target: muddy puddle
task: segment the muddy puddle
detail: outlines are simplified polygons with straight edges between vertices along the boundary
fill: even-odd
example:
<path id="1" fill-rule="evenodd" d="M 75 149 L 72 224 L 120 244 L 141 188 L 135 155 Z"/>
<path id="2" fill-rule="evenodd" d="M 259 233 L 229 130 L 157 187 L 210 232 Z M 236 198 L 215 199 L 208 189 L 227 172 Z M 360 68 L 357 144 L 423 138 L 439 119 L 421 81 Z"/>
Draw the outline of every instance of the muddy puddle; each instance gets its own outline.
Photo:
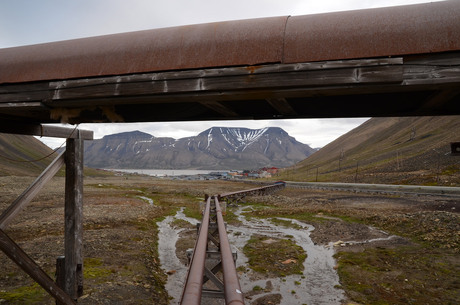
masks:
<path id="1" fill-rule="evenodd" d="M 334 267 L 336 263 L 333 257 L 334 251 L 333 246 L 327 246 L 315 245 L 312 241 L 309 236 L 314 227 L 296 220 L 286 219 L 280 218 L 280 219 L 292 222 L 303 229 L 296 229 L 274 224 L 267 219 L 255 219 L 248 221 L 241 214 L 243 209 L 240 207 L 235 213 L 238 215 L 239 219 L 245 225 L 240 227 L 228 226 L 229 236 L 230 241 L 236 249 L 238 253 L 237 267 L 242 265 L 246 265 L 248 260 L 243 253 L 243 248 L 246 243 L 253 234 L 264 235 L 284 239 L 287 235 L 298 245 L 302 247 L 307 254 L 307 258 L 304 263 L 305 268 L 303 275 L 291 275 L 281 278 L 267 278 L 255 281 L 252 279 L 251 273 L 246 273 L 240 276 L 240 283 L 244 292 L 251 291 L 253 287 L 258 286 L 263 288 L 267 287 L 267 281 L 270 281 L 269 286 L 273 287 L 271 291 L 265 294 L 281 293 L 282 297 L 281 304 L 339 304 L 344 295 L 342 290 L 335 288 L 339 283 L 339 278 Z M 253 297 L 258 298 L 264 295 L 264 293 Z"/>
<path id="2" fill-rule="evenodd" d="M 175 216 L 168 216 L 163 221 L 158 223 L 159 229 L 159 235 L 158 246 L 159 256 L 163 270 L 165 270 L 168 274 L 168 280 L 166 286 L 166 288 L 170 296 L 174 298 L 169 304 L 179 304 L 180 299 L 186 276 L 187 270 L 187 266 L 182 264 L 176 254 L 176 243 L 179 238 L 179 234 L 186 229 L 174 229 L 170 224 L 176 219 L 181 219 L 189 222 L 193 225 L 195 225 L 199 222 L 195 219 L 186 217 L 183 212 L 183 208 L 177 212 Z"/>
<path id="3" fill-rule="evenodd" d="M 314 244 L 309 236 L 315 227 L 299 221 L 290 219 L 280 219 L 295 223 L 297 228 L 286 227 L 282 225 L 273 224 L 269 219 L 253 219 L 247 220 L 242 214 L 242 210 L 240 206 L 235 212 L 242 224 L 238 226 L 228 225 L 227 229 L 230 243 L 238 256 L 236 267 L 244 266 L 248 271 L 247 258 L 243 252 L 243 248 L 251 236 L 255 234 L 284 239 L 288 237 L 307 252 L 307 258 L 304 263 L 305 268 L 303 274 L 290 275 L 280 278 L 262 278 L 251 271 L 239 274 L 241 287 L 244 293 L 251 296 L 246 300 L 246 304 L 267 295 L 278 294 L 282 295 L 281 304 L 341 304 L 345 292 L 339 288 L 339 278 L 335 269 L 334 248 L 332 241 L 328 246 Z M 159 254 L 162 267 L 169 275 L 166 289 L 172 298 L 171 305 L 179 303 L 186 275 L 187 268 L 176 255 L 175 245 L 183 229 L 173 229 L 171 223 L 176 219 L 182 219 L 194 225 L 199 221 L 188 217 L 180 210 L 174 217 L 170 216 L 158 224 L 160 232 L 159 237 Z M 256 285 L 264 289 L 255 295 L 253 289 Z"/>

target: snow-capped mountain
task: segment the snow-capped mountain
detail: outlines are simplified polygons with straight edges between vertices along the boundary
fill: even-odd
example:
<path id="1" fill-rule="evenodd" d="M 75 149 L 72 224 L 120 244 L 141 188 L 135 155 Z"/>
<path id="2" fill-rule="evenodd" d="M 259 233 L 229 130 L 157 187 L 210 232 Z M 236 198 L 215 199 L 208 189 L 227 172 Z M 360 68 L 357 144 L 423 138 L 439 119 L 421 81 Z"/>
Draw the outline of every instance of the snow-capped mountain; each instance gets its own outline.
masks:
<path id="1" fill-rule="evenodd" d="M 314 152 L 315 150 L 289 136 L 283 129 L 272 127 L 260 129 L 213 127 L 202 132 L 196 136 L 178 139 L 155 137 L 149 134 L 137 131 L 109 135 L 99 140 L 89 141 L 85 144 L 85 164 L 90 167 L 107 168 L 143 168 L 204 169 L 253 169 L 267 166 L 286 167 L 304 159 Z"/>

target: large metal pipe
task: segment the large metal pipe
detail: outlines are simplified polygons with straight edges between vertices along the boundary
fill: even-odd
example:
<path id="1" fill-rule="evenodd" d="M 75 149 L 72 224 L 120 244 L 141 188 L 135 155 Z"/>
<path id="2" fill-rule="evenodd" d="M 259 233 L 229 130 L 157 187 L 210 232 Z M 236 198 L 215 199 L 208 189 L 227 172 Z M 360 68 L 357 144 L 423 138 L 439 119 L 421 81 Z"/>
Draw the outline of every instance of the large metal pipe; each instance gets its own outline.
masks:
<path id="1" fill-rule="evenodd" d="M 66 79 L 178 70 L 255 65 L 271 63 L 295 63 L 381 57 L 391 57 L 438 52 L 460 51 L 460 2 L 455 0 L 394 7 L 289 17 L 287 16 L 211 23 L 158 29 L 17 47 L 0 49 L 0 83 L 16 83 L 34 81 Z"/>
<path id="2" fill-rule="evenodd" d="M 185 286 L 182 294 L 181 303 L 183 305 L 197 305 L 201 303 L 201 299 L 206 253 L 208 238 L 208 234 L 210 214 L 210 207 L 211 197 L 207 198 L 207 199 L 203 217 L 198 237 L 196 243 L 188 272 Z"/>
<path id="3" fill-rule="evenodd" d="M 244 304 L 244 300 L 243 296 L 237 275 L 236 268 L 233 260 L 233 256 L 230 247 L 220 205 L 217 197 L 215 197 L 216 212 L 218 229 L 219 233 L 219 240 L 221 256 L 223 276 L 224 286 L 224 293 L 226 305 Z"/>

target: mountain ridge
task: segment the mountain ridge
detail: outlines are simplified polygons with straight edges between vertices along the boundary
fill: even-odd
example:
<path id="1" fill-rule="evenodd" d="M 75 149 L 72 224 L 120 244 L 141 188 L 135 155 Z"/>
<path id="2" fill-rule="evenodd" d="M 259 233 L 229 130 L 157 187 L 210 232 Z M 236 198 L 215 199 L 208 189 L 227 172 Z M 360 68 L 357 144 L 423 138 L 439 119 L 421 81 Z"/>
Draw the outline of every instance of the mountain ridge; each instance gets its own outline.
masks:
<path id="1" fill-rule="evenodd" d="M 85 164 L 90 167 L 107 168 L 141 168 L 174 169 L 247 169 L 268 166 L 285 167 L 304 159 L 316 150 L 306 145 L 297 141 L 281 128 L 275 127 L 268 127 L 260 129 L 217 127 L 211 127 L 194 136 L 177 139 L 165 137 L 157 137 L 143 132 L 137 131 L 108 135 L 100 139 L 87 142 L 85 146 Z"/>

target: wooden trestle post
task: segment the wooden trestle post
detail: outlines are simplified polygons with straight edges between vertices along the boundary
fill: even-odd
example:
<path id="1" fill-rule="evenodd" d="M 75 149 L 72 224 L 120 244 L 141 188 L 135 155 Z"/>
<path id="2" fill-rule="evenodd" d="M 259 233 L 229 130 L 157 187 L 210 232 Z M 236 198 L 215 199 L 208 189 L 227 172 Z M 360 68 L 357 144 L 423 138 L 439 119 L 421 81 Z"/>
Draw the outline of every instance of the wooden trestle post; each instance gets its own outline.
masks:
<path id="1" fill-rule="evenodd" d="M 83 269 L 82 242 L 83 224 L 82 226 L 83 200 L 83 139 L 79 137 L 75 139 L 67 139 L 66 148 L 66 171 L 65 194 L 65 255 L 64 268 L 65 278 L 64 289 L 75 301 L 83 292 Z"/>

